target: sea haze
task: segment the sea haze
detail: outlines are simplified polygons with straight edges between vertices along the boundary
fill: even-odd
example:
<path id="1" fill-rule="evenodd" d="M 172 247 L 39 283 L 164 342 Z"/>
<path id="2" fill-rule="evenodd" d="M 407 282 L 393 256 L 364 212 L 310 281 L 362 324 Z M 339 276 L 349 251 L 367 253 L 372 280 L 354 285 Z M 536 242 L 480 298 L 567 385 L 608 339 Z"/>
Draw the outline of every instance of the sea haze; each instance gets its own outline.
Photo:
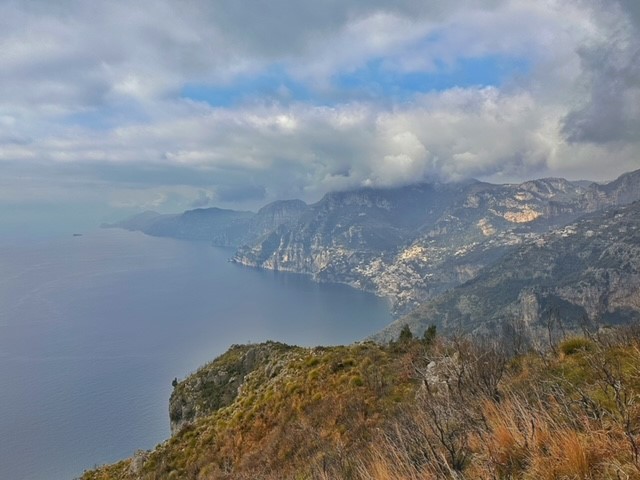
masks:
<path id="1" fill-rule="evenodd" d="M 101 230 L 84 235 L 23 243 L 0 241 L 0 478 L 16 480 L 47 480 L 70 479 L 96 464 L 112 462 L 131 455 L 137 448 L 150 449 L 169 436 L 168 403 L 173 377 L 182 377 L 226 350 L 230 344 L 274 340 L 303 345 L 350 343 L 375 332 L 391 321 L 386 301 L 341 285 L 316 284 L 307 277 L 246 268 L 227 262 L 233 251 L 201 243 L 147 237 L 143 234 L 118 230 Z"/>

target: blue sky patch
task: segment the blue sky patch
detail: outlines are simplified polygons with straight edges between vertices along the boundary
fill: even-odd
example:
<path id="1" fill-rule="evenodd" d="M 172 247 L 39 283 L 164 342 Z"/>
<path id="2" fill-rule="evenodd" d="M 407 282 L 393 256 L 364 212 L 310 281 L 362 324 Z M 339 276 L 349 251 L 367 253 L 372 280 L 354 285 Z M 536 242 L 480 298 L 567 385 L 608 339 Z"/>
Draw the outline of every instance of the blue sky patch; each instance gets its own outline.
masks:
<path id="1" fill-rule="evenodd" d="M 441 91 L 456 87 L 499 86 L 515 76 L 528 74 L 531 63 L 526 59 L 501 56 L 488 56 L 480 58 L 466 58 L 460 59 L 452 65 L 441 63 L 435 72 L 418 72 L 406 73 L 394 71 L 385 66 L 384 60 L 379 59 L 368 62 L 365 66 L 354 71 L 334 76 L 331 90 L 316 91 L 291 78 L 283 67 L 275 66 L 260 74 L 240 77 L 229 85 L 221 86 L 193 83 L 185 85 L 180 92 L 180 97 L 205 103 L 218 107 L 230 107 L 256 98 L 272 100 L 280 102 L 301 101 L 318 104 L 331 105 L 344 101 L 365 100 L 406 101 L 416 94 L 434 91 Z"/>
<path id="2" fill-rule="evenodd" d="M 335 80 L 336 86 L 354 94 L 398 100 L 405 100 L 417 93 L 424 93 L 434 91 L 442 91 L 456 87 L 464 88 L 478 86 L 499 86 L 512 77 L 526 74 L 530 69 L 530 63 L 527 59 L 496 56 L 486 56 L 488 57 L 459 59 L 454 65 L 440 64 L 437 71 L 431 72 L 398 73 L 385 68 L 380 60 L 369 62 L 366 66 L 351 73 L 340 75 Z"/>

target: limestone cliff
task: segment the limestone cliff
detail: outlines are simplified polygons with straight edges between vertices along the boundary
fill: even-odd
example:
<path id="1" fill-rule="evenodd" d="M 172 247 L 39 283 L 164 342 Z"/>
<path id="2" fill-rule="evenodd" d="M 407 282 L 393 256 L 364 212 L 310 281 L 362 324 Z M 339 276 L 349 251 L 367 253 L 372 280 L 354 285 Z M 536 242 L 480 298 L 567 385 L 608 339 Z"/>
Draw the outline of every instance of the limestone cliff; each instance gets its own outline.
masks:
<path id="1" fill-rule="evenodd" d="M 475 278 L 426 303 L 407 316 L 396 321 L 376 337 L 383 340 L 396 337 L 403 325 L 408 324 L 418 334 L 431 324 L 437 325 L 440 331 L 457 332 L 467 331 L 487 335 L 506 334 L 519 335 L 535 342 L 546 342 L 551 331 L 562 333 L 609 325 L 623 324 L 640 320 L 640 201 L 627 206 L 612 208 L 585 216 L 578 221 L 523 243 L 492 265 L 480 271 Z"/>
<path id="2" fill-rule="evenodd" d="M 475 277 L 482 268 L 488 266 L 519 245 L 537 238 L 545 232 L 564 225 L 587 213 L 640 199 L 640 171 L 627 174 L 608 184 L 592 184 L 587 186 L 562 179 L 552 178 L 529 181 L 518 185 L 494 185 L 475 181 L 456 184 L 419 185 L 392 189 L 367 189 L 326 195 L 320 202 L 309 206 L 297 221 L 281 225 L 251 245 L 240 247 L 233 261 L 250 266 L 309 274 L 320 281 L 345 283 L 392 299 L 395 314 L 406 313 L 425 301 Z"/>
<path id="3" fill-rule="evenodd" d="M 211 208 L 188 211 L 180 215 L 160 215 L 149 212 L 117 224 L 123 228 L 138 229 L 152 235 L 210 241 L 216 245 L 239 247 L 233 258 L 235 262 L 248 266 L 308 274 L 318 281 L 343 283 L 390 298 L 395 316 L 404 314 L 440 294 L 476 277 L 479 272 L 522 244 L 535 240 L 548 231 L 569 224 L 582 215 L 640 199 L 640 171 L 635 171 L 606 184 L 572 182 L 558 178 L 545 178 L 517 184 L 496 185 L 477 181 L 443 184 L 422 184 L 386 189 L 367 188 L 350 191 L 329 193 L 317 203 L 308 205 L 299 200 L 278 201 L 265 206 L 256 213 Z"/>

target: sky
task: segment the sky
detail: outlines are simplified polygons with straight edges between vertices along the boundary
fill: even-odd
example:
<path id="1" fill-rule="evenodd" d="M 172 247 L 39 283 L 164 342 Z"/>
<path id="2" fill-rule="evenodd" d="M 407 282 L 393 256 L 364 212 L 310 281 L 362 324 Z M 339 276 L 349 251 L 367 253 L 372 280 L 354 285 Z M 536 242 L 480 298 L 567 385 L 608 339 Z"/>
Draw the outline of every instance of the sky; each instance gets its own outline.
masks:
<path id="1" fill-rule="evenodd" d="M 640 167 L 640 2 L 636 0 L 327 0 L 311 2 L 304 0 L 100 0 L 0 0 L 0 223 L 17 226 L 34 211 L 51 223 L 59 216 L 96 223 L 144 210 L 167 212 L 207 206 L 253 209 L 277 199 L 300 198 L 312 203 L 327 192 L 368 186 L 391 187 L 422 181 L 451 181 L 473 178 L 502 183 L 549 176 L 604 181 Z"/>

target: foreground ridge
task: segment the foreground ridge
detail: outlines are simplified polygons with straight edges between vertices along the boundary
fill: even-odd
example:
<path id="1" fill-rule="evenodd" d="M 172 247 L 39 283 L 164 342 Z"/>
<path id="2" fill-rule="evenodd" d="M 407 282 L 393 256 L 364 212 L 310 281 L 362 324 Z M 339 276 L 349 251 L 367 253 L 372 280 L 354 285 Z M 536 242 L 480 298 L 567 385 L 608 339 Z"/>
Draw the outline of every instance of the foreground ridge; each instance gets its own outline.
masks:
<path id="1" fill-rule="evenodd" d="M 473 479 L 640 478 L 640 328 L 625 327 L 557 340 L 550 338 L 545 352 L 529 351 L 509 339 L 497 343 L 462 338 L 435 338 L 433 328 L 421 339 L 414 338 L 409 330 L 404 328 L 399 339 L 385 346 L 369 343 L 327 348 L 302 348 L 273 343 L 232 347 L 228 352 L 175 386 L 172 402 L 187 407 L 181 410 L 183 423 L 175 426 L 172 438 L 148 452 L 139 452 L 130 459 L 84 473 L 82 480 L 131 479 L 356 479 Z"/>

